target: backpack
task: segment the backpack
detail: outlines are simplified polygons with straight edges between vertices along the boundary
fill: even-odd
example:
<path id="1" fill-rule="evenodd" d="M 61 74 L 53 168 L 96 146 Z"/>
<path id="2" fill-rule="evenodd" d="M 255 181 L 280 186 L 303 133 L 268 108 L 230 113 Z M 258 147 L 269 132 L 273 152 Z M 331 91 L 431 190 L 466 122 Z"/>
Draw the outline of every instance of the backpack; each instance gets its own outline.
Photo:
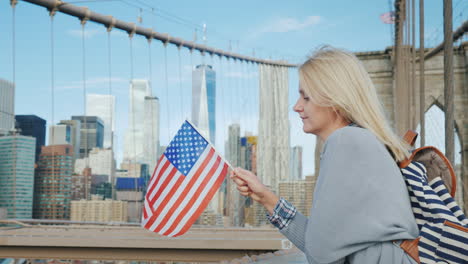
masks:
<path id="1" fill-rule="evenodd" d="M 454 171 L 448 159 L 437 149 L 431 146 L 426 146 L 414 150 L 409 158 L 398 164 L 408 189 L 413 213 L 420 232 L 419 237 L 413 240 L 405 240 L 399 246 L 418 263 L 426 264 L 431 263 L 468 263 L 468 220 L 453 198 L 456 190 L 456 180 Z M 413 147 L 417 135 L 415 131 L 408 131 L 403 139 Z"/>

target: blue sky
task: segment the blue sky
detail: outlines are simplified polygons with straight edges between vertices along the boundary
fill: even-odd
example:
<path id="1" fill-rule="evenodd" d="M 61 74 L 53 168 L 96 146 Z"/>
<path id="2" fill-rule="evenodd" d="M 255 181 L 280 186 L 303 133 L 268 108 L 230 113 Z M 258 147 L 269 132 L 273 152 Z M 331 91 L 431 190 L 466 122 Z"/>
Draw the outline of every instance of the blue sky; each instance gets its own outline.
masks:
<path id="1" fill-rule="evenodd" d="M 243 1 L 181 1 L 118 0 L 114 1 L 73 1 L 75 5 L 88 6 L 91 10 L 104 14 L 110 14 L 117 18 L 188 40 L 193 40 L 196 27 L 197 42 L 202 43 L 202 23 L 207 25 L 207 45 L 244 54 L 265 58 L 284 59 L 295 63 L 303 61 L 311 50 L 321 44 L 328 44 L 354 51 L 382 50 L 392 44 L 391 26 L 381 23 L 378 16 L 390 10 L 390 3 L 386 0 L 350 1 Z M 83 78 L 83 61 L 81 26 L 77 19 L 58 13 L 54 19 L 54 105 L 52 109 L 51 74 L 51 23 L 46 9 L 21 1 L 16 8 L 16 114 L 35 114 L 47 120 L 48 124 L 84 113 Z M 186 49 L 179 50 L 173 46 L 164 47 L 158 40 L 151 43 L 151 63 L 153 67 L 150 75 L 148 43 L 144 38 L 136 36 L 132 39 L 133 67 L 133 77 L 153 80 L 153 94 L 159 97 L 161 102 L 161 142 L 166 145 L 169 138 L 174 135 L 183 118 L 190 116 L 191 66 L 205 62 L 213 64 L 218 76 L 218 139 L 216 146 L 223 152 L 224 146 L 223 139 L 226 132 L 222 125 L 240 121 L 242 131 L 256 132 L 256 119 L 258 115 L 258 77 L 255 65 L 235 63 L 208 57 L 204 58 L 197 52 L 191 53 Z M 116 143 L 117 159 L 121 158 L 124 132 L 128 122 L 128 83 L 131 77 L 130 56 L 130 42 L 126 33 L 114 29 L 110 35 L 111 42 L 112 92 L 116 97 Z M 87 93 L 109 94 L 107 32 L 103 26 L 87 22 L 85 29 L 85 69 Z M 3 34 L 0 43 L 0 78 L 12 80 L 12 11 L 7 0 L 0 2 L 0 30 Z M 312 174 L 315 137 L 303 134 L 301 120 L 290 110 L 291 132 L 291 145 L 302 145 L 304 149 L 304 174 Z M 426 46 L 434 46 L 442 40 L 442 1 L 426 1 Z M 454 27 L 459 26 L 462 19 L 467 17 L 467 3 L 462 0 L 454 0 Z M 289 105 L 291 109 L 297 95 L 297 71 L 291 68 Z M 165 70 L 167 64 L 167 86 Z"/>

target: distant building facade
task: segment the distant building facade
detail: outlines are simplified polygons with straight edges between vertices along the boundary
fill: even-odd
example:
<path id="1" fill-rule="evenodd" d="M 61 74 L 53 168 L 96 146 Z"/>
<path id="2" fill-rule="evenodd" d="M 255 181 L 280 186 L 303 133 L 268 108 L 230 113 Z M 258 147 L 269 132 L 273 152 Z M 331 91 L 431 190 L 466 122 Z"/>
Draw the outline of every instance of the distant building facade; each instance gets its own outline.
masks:
<path id="1" fill-rule="evenodd" d="M 113 138 L 115 127 L 115 96 L 111 95 L 95 94 L 86 94 L 86 116 L 96 116 L 102 119 L 104 127 L 103 138 L 103 148 L 111 148 L 113 145 Z"/>
<path id="2" fill-rule="evenodd" d="M 76 160 L 74 167 L 74 173 L 79 174 L 86 168 L 91 168 L 93 175 L 105 175 L 107 178 L 107 182 L 111 183 L 113 178 L 115 175 L 116 163 L 114 158 L 114 154 L 112 149 L 105 149 L 93 148 L 89 153 L 88 157 Z"/>
<path id="3" fill-rule="evenodd" d="M 7 80 L 0 79 L 0 135 L 6 135 L 15 128 L 14 103 L 15 85 Z"/>
<path id="4" fill-rule="evenodd" d="M 199 65 L 193 70 L 192 77 L 192 121 L 197 127 L 209 140 L 213 145 L 216 144 L 216 74 L 212 66 L 203 64 L 204 65 Z"/>
<path id="5" fill-rule="evenodd" d="M 35 150 L 36 143 L 35 138 L 31 137 L 16 135 L 10 136 L 0 136 L 0 208 L 6 209 L 6 218 L 28 219 L 32 218 L 33 206 L 34 176 Z"/>
<path id="6" fill-rule="evenodd" d="M 90 151 L 94 148 L 103 148 L 104 136 L 104 123 L 100 117 L 94 116 L 72 116 L 72 120 L 80 121 L 80 140 L 81 138 L 80 146 L 80 158 L 87 157 Z"/>
<path id="7" fill-rule="evenodd" d="M 70 204 L 72 193 L 72 176 L 73 168 L 72 164 L 73 154 L 73 147 L 70 145 L 54 145 L 52 146 L 46 146 L 42 147 L 35 174 L 34 191 L 34 206 L 33 217 L 37 219 L 60 219 L 69 220 L 70 216 Z"/>
<path id="8" fill-rule="evenodd" d="M 295 146 L 291 148 L 290 163 L 291 169 L 290 176 L 290 180 L 298 180 L 302 179 L 302 156 L 303 150 L 302 146 Z"/>
<path id="9" fill-rule="evenodd" d="M 158 158 L 159 140 L 159 98 L 152 96 L 151 85 L 148 80 L 141 80 L 135 79 L 131 81 L 129 95 L 129 125 L 124 137 L 124 151 L 123 156 L 124 162 L 141 163 L 147 164 L 154 169 Z"/>
<path id="10" fill-rule="evenodd" d="M 102 222 L 106 223 L 113 222 L 127 222 L 127 210 L 128 203 L 124 201 L 119 201 L 108 199 L 103 199 L 103 197 L 99 195 L 92 195 L 91 200 L 71 201 L 71 220 L 74 221 L 97 222 Z"/>
<path id="11" fill-rule="evenodd" d="M 45 145 L 46 135 L 46 120 L 43 119 L 35 115 L 16 115 L 15 117 L 16 125 L 15 123 L 16 128 L 21 135 L 34 137 L 36 140 L 36 147 L 35 156 L 37 161 L 41 152 L 41 148 Z"/>
<path id="12" fill-rule="evenodd" d="M 71 131 L 70 134 L 70 140 L 69 145 L 70 143 L 73 147 L 74 151 L 74 155 L 73 160 L 80 158 L 80 154 L 81 134 L 81 122 L 78 120 L 62 120 L 57 124 L 60 125 L 65 125 L 69 126 Z"/>

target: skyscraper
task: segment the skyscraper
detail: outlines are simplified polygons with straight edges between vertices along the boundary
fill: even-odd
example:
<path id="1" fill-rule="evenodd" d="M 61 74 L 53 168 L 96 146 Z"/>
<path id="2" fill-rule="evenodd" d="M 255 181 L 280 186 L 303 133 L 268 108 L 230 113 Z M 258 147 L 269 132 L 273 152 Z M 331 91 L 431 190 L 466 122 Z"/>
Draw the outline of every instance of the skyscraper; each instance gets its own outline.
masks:
<path id="1" fill-rule="evenodd" d="M 81 159 L 77 159 L 74 166 L 74 170 L 75 174 L 81 174 L 85 168 L 91 168 L 92 175 L 105 175 L 107 182 L 112 183 L 112 178 L 115 174 L 116 163 L 114 159 L 114 154 L 112 149 L 105 149 L 93 148 L 89 153 L 88 157 Z"/>
<path id="2" fill-rule="evenodd" d="M 302 179 L 302 147 L 300 146 L 293 146 L 295 147 L 291 148 L 291 152 L 290 159 L 291 157 L 290 163 L 291 169 L 290 176 L 290 180 L 294 180 L 293 181 Z"/>
<path id="3" fill-rule="evenodd" d="M 103 148 L 110 148 L 113 144 L 113 138 L 115 127 L 115 96 L 111 95 L 93 94 L 86 94 L 86 116 L 97 116 L 103 120 L 104 130 L 104 135 Z"/>
<path id="4" fill-rule="evenodd" d="M 232 226 L 244 226 L 244 199 L 239 193 L 236 188 L 236 184 L 229 180 L 227 180 L 226 194 L 227 214 L 231 222 Z M 240 152 L 241 143 L 240 138 L 240 124 L 231 124 L 228 129 L 228 141 L 226 153 L 226 156 L 231 165 L 235 167 L 240 166 L 241 161 Z"/>
<path id="5" fill-rule="evenodd" d="M 70 143 L 73 147 L 74 153 L 73 160 L 78 159 L 80 156 L 81 133 L 81 122 L 78 120 L 61 120 L 59 124 L 60 125 L 62 124 L 70 126 L 71 132 L 71 141 Z"/>
<path id="6" fill-rule="evenodd" d="M 70 216 L 70 204 L 72 192 L 72 180 L 71 180 L 73 169 L 72 163 L 73 149 L 72 145 L 55 145 L 51 146 L 43 146 L 35 173 L 34 192 L 34 204 L 33 217 L 37 219 L 61 219 L 68 220 Z"/>
<path id="7" fill-rule="evenodd" d="M 215 144 L 216 120 L 216 74 L 211 65 L 206 65 L 199 65 L 193 70 L 192 77 L 192 121 L 198 128 L 209 140 L 213 144 Z"/>
<path id="8" fill-rule="evenodd" d="M 49 126 L 49 145 L 54 145 L 71 144 L 71 126 L 64 124 L 57 124 L 59 125 L 55 125 Z"/>
<path id="9" fill-rule="evenodd" d="M 81 140 L 80 145 L 80 158 L 85 158 L 94 147 L 103 148 L 104 132 L 104 124 L 102 119 L 96 116 L 72 116 L 72 120 L 76 120 L 80 121 L 81 125 L 80 132 L 81 130 L 80 137 Z"/>
<path id="10" fill-rule="evenodd" d="M 15 117 L 16 123 L 16 127 L 19 131 L 20 135 L 29 136 L 36 138 L 36 153 L 35 158 L 37 162 L 41 151 L 41 147 L 45 145 L 46 127 L 46 121 L 38 116 L 32 115 L 16 115 Z"/>
<path id="11" fill-rule="evenodd" d="M 15 85 L 12 83 L 2 79 L 0 79 L 0 135 L 6 135 L 10 131 L 14 129 L 14 121 L 15 123 L 14 114 L 14 97 Z"/>
<path id="12" fill-rule="evenodd" d="M 33 206 L 34 174 L 35 150 L 35 138 L 17 135 L 0 137 L 0 208 L 6 208 L 7 212 L 7 218 L 20 218 L 25 219 L 32 218 Z"/>
<path id="13" fill-rule="evenodd" d="M 149 96 L 145 96 L 145 121 L 144 138 L 147 139 L 143 149 L 146 157 L 146 162 L 143 163 L 149 164 L 151 171 L 155 167 L 158 159 L 159 151 L 158 153 L 160 143 L 159 142 L 159 100 L 157 97 Z"/>
<path id="14" fill-rule="evenodd" d="M 153 97 L 152 94 L 149 81 L 145 80 L 132 80 L 130 84 L 129 99 L 129 125 L 125 135 L 124 152 L 124 162 L 141 163 L 148 164 L 152 168 L 156 166 L 157 152 L 159 148 L 159 102 L 157 97 Z"/>

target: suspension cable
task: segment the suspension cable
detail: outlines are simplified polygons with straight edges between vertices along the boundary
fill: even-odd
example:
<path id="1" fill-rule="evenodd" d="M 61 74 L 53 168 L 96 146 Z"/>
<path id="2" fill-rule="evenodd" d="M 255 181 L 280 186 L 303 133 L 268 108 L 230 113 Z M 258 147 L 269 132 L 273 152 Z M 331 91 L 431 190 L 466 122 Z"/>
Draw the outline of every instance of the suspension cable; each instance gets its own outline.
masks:
<path id="1" fill-rule="evenodd" d="M 420 68 L 419 72 L 420 84 L 420 138 L 420 142 L 421 142 L 420 146 L 425 146 L 425 70 L 424 63 L 425 63 L 424 54 L 424 0 L 419 0 L 419 33 L 420 37 L 419 42 L 420 46 L 419 50 L 419 54 L 420 62 L 419 60 Z"/>
<path id="2" fill-rule="evenodd" d="M 135 211 L 139 207 L 137 206 L 138 202 L 138 185 L 139 177 L 137 177 L 137 149 L 136 138 L 135 115 L 135 92 L 134 94 L 135 87 L 134 78 L 134 74 L 133 43 L 133 39 L 134 31 L 131 32 L 129 32 L 129 40 L 130 62 L 130 72 L 131 94 L 131 116 L 132 122 L 130 132 L 132 136 L 133 146 L 133 165 L 129 159 L 128 163 L 129 169 L 128 167 L 128 172 L 133 171 L 134 183 L 134 195 Z M 138 219 L 142 219 L 138 213 Z"/>
<path id="3" fill-rule="evenodd" d="M 169 144 L 171 139 L 170 130 L 170 121 L 169 119 L 170 113 L 169 94 L 168 89 L 169 91 L 168 82 L 168 76 L 167 49 L 167 43 L 164 43 L 164 57 L 165 77 L 165 84 L 166 102 L 166 107 L 167 113 L 166 111 L 167 119 L 167 126 L 168 144 Z"/>
<path id="4" fill-rule="evenodd" d="M 14 87 L 12 90 L 13 99 L 13 103 L 15 99 L 16 81 L 16 33 L 15 35 L 16 27 L 16 8 L 17 0 L 11 0 L 10 2 L 12 9 L 12 82 Z M 15 169 L 13 169 L 13 191 L 12 189 L 13 195 L 13 215 L 16 219 L 17 216 L 16 213 L 16 206 L 17 202 L 16 197 L 16 187 L 17 182 L 16 175 L 16 170 L 17 140 L 15 137 L 13 140 L 13 149 L 14 153 L 13 160 L 13 164 Z M 14 108 L 13 106 L 13 110 L 12 117 L 14 123 L 15 121 Z"/>
<path id="5" fill-rule="evenodd" d="M 150 105 L 151 117 L 151 121 L 150 123 L 151 127 L 151 131 L 150 150 L 151 152 L 150 157 L 151 163 L 148 165 L 155 166 L 154 161 L 155 162 L 157 157 L 155 157 L 156 149 L 154 137 L 154 126 L 156 125 L 154 121 L 154 105 L 155 99 L 153 93 L 153 65 L 151 53 L 151 38 L 147 38 L 148 44 L 148 67 L 149 67 L 148 71 L 149 79 L 151 94 L 151 98 L 149 101 Z"/>
<path id="6" fill-rule="evenodd" d="M 87 107 L 86 96 L 87 92 L 86 79 L 86 56 L 85 33 L 85 29 L 86 19 L 81 20 L 82 38 L 82 71 L 83 93 L 83 109 L 84 113 L 83 115 L 84 125 L 81 131 L 84 131 L 85 141 L 84 154 L 83 158 L 85 159 L 85 170 L 83 171 L 83 175 L 85 179 L 85 195 L 87 200 L 90 199 L 90 187 L 91 183 L 90 182 L 92 175 L 90 172 L 88 176 L 89 168 L 88 145 L 88 138 L 87 115 Z"/>
<path id="7" fill-rule="evenodd" d="M 109 106 L 109 112 L 110 120 L 109 122 L 111 139 L 110 137 L 110 147 L 112 155 L 114 155 L 114 120 L 113 116 L 114 102 L 112 95 L 113 94 L 112 87 L 112 68 L 111 37 L 112 25 L 107 28 L 107 32 L 108 64 L 108 84 Z M 115 188 L 115 174 L 113 169 L 111 168 L 110 174 L 111 192 L 111 198 L 112 200 L 116 199 Z"/>
<path id="8" fill-rule="evenodd" d="M 184 103 L 184 97 L 182 81 L 182 74 L 181 51 L 181 46 L 178 46 L 178 66 L 179 80 L 180 98 L 181 102 L 180 109 L 181 121 L 185 120 L 184 119 L 183 107 L 185 106 Z"/>
<path id="9" fill-rule="evenodd" d="M 51 120 L 52 134 L 51 136 L 53 143 L 49 142 L 49 144 L 55 144 L 55 129 L 54 124 L 55 102 L 55 75 L 54 77 L 55 70 L 54 59 L 55 61 L 54 44 L 54 20 L 55 10 L 52 9 L 49 14 L 50 14 L 50 32 L 51 54 Z M 52 189 L 56 192 L 57 190 L 57 184 L 55 168 L 55 162 L 57 154 L 54 149 L 56 147 L 52 147 L 52 152 L 51 156 L 52 162 Z M 52 206 L 52 218 L 56 218 L 57 203 Z M 57 193 L 51 194 L 57 196 Z M 45 213 L 40 216 L 44 217 Z"/>

